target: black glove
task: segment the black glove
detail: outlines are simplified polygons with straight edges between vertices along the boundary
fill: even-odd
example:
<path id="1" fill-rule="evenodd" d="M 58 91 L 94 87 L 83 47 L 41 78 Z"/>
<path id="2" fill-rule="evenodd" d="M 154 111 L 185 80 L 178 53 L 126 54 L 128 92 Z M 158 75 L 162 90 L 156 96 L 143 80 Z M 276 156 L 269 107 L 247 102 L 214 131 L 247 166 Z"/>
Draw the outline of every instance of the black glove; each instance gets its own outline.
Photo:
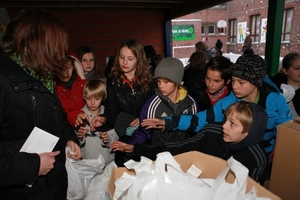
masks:
<path id="1" fill-rule="evenodd" d="M 157 154 L 164 151 L 165 147 L 164 145 L 156 146 L 151 146 L 144 144 L 135 144 L 133 150 L 134 150 L 134 154 L 140 156 L 144 156 L 153 160 L 155 160 Z"/>

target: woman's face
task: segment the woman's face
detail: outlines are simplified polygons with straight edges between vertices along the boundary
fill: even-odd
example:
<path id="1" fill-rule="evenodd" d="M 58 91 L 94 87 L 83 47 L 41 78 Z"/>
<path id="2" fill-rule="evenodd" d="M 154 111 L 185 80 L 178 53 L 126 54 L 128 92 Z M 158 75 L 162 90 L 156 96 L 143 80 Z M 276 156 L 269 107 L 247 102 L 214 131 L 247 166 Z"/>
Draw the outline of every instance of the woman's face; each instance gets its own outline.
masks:
<path id="1" fill-rule="evenodd" d="M 129 80 L 133 78 L 134 77 L 137 64 L 137 59 L 130 49 L 127 47 L 125 46 L 120 49 L 120 54 L 118 60 L 119 58 L 119 63 L 122 70 Z"/>
<path id="2" fill-rule="evenodd" d="M 87 74 L 94 69 L 95 65 L 95 59 L 93 53 L 87 53 L 83 55 L 82 58 L 81 62 L 83 66 L 84 73 L 85 75 Z"/>
<path id="3" fill-rule="evenodd" d="M 299 88 L 300 84 L 300 58 L 295 59 L 292 63 L 292 64 L 288 69 L 282 68 L 283 73 L 287 75 L 287 79 L 288 83 L 289 84 L 293 86 L 298 86 Z"/>
<path id="4" fill-rule="evenodd" d="M 214 70 L 208 69 L 206 73 L 205 81 L 206 85 L 207 88 L 209 93 L 213 94 L 221 90 L 224 86 L 228 84 L 230 80 L 227 81 L 227 83 L 225 83 L 225 80 L 221 78 L 221 72 Z"/>
<path id="5" fill-rule="evenodd" d="M 71 78 L 73 73 L 74 67 L 72 64 L 72 62 L 68 60 L 66 66 L 67 66 L 65 70 L 63 70 L 61 74 L 58 77 L 58 79 L 62 82 L 68 82 Z"/>

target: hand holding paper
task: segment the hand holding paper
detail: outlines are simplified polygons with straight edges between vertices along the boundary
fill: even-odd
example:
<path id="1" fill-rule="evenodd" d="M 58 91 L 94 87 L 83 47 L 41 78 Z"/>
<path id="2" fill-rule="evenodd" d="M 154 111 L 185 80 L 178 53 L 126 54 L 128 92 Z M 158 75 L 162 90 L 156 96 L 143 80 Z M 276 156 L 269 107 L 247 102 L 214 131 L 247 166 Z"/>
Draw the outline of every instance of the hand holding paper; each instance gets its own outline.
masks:
<path id="1" fill-rule="evenodd" d="M 60 152 L 59 151 L 53 152 L 52 151 L 56 144 L 59 138 L 37 127 L 34 127 L 34 128 L 20 150 L 20 152 L 34 153 L 38 153 L 40 157 L 40 166 L 38 175 L 45 175 L 54 168 L 55 158 Z M 26 186 L 31 187 L 32 185 L 33 184 L 29 184 Z"/>

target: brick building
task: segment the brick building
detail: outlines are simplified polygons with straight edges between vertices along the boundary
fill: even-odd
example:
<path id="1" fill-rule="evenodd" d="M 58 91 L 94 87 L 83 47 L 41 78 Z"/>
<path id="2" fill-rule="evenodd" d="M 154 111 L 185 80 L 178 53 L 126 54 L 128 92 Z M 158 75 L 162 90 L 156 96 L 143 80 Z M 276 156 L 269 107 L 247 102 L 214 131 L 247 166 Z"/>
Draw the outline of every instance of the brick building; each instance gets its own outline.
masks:
<path id="1" fill-rule="evenodd" d="M 184 41 L 173 41 L 173 48 L 174 56 L 186 60 L 191 53 L 195 50 L 193 45 L 204 37 L 208 38 L 209 47 L 213 47 L 218 38 L 223 42 L 223 52 L 228 53 L 240 54 L 245 36 L 246 31 L 250 32 L 252 40 L 252 46 L 255 52 L 263 56 L 265 55 L 266 36 L 268 15 L 268 0 L 235 0 L 227 3 L 204 10 L 199 11 L 176 19 L 172 21 L 172 25 L 178 25 L 179 21 L 182 24 L 191 24 L 193 19 L 194 21 L 198 20 L 199 21 L 194 23 L 196 36 L 194 40 Z M 291 52 L 300 50 L 300 46 L 299 42 L 300 36 L 300 27 L 298 26 L 300 19 L 299 10 L 300 12 L 300 2 L 295 0 L 286 0 L 285 4 L 283 20 L 283 25 L 280 55 L 282 57 L 288 53 Z M 216 23 L 220 20 L 223 20 L 227 22 L 226 28 L 218 28 Z M 242 29 L 243 35 L 239 36 L 239 27 Z M 181 46 L 187 47 L 185 49 L 179 47 Z"/>

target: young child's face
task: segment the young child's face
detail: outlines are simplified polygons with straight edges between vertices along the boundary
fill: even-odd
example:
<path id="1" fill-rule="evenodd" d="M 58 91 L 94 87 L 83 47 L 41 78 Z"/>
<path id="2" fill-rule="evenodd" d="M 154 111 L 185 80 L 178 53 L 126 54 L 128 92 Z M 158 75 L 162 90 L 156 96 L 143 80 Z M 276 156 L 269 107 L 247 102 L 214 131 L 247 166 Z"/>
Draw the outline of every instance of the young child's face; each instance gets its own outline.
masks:
<path id="1" fill-rule="evenodd" d="M 234 114 L 229 114 L 231 115 L 227 116 L 226 122 L 223 125 L 223 139 L 225 142 L 232 143 L 234 144 L 239 142 L 245 138 L 248 134 L 249 133 L 243 133 L 243 126 L 239 120 L 239 119 L 236 118 Z"/>
<path id="2" fill-rule="evenodd" d="M 219 91 L 220 90 L 227 84 L 228 84 L 229 81 L 229 79 L 227 83 L 226 82 L 225 84 L 225 80 L 221 78 L 221 72 L 214 70 L 208 69 L 206 73 L 205 81 L 207 89 L 208 89 L 209 93 L 213 93 L 212 94 Z"/>
<path id="3" fill-rule="evenodd" d="M 95 61 L 95 59 L 93 53 L 85 53 L 82 57 L 82 58 L 81 62 L 83 67 L 84 73 L 85 74 L 86 74 L 94 69 Z"/>
<path id="4" fill-rule="evenodd" d="M 118 60 L 119 58 L 119 63 L 122 69 L 125 74 L 128 73 L 133 73 L 134 75 L 137 63 L 137 59 L 130 49 L 127 47 L 125 46 L 120 49 L 120 54 Z"/>
<path id="5" fill-rule="evenodd" d="M 292 62 L 292 64 L 288 69 L 282 68 L 283 72 L 283 73 L 287 75 L 288 83 L 294 86 L 300 86 L 300 58 L 296 59 Z"/>
<path id="6" fill-rule="evenodd" d="M 102 98 L 100 97 L 87 97 L 85 98 L 86 104 L 87 106 L 90 111 L 95 111 L 100 108 L 101 102 L 102 102 Z"/>
<path id="7" fill-rule="evenodd" d="M 66 66 L 67 66 L 66 69 L 61 72 L 61 74 L 59 74 L 58 79 L 62 82 L 68 82 L 71 78 L 73 73 L 74 67 L 72 64 L 72 62 L 68 60 Z"/>
<path id="8" fill-rule="evenodd" d="M 177 86 L 173 83 L 165 79 L 157 78 L 157 82 L 158 88 L 162 94 L 162 95 L 166 96 L 170 96 L 170 95 L 174 94 L 177 89 Z"/>
<path id="9" fill-rule="evenodd" d="M 234 93 L 237 98 L 242 98 L 247 99 L 247 97 L 251 96 L 257 88 L 256 86 L 245 80 L 234 76 L 232 76 L 232 89 Z"/>

